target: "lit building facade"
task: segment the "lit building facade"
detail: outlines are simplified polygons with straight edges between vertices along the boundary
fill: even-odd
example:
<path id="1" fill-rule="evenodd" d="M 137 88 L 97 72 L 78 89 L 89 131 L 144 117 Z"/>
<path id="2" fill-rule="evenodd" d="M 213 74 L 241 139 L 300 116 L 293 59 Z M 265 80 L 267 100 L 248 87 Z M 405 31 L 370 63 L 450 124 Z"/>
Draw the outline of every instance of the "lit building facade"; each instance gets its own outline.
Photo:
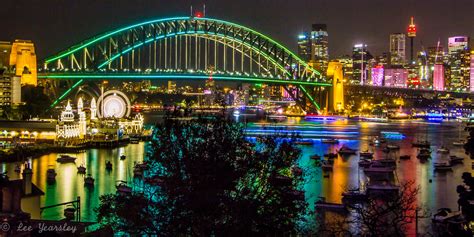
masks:
<path id="1" fill-rule="evenodd" d="M 324 72 L 327 70 L 327 66 L 329 61 L 328 40 L 327 24 L 313 24 L 311 32 L 311 61 L 315 64 L 317 68 Z"/>
<path id="2" fill-rule="evenodd" d="M 310 38 L 307 32 L 304 32 L 299 35 L 298 36 L 298 56 L 303 60 L 306 62 L 309 62 L 311 58 L 311 47 Z"/>
<path id="3" fill-rule="evenodd" d="M 15 40 L 12 45 L 11 50 L 9 64 L 15 68 L 15 75 L 21 77 L 21 84 L 25 86 L 27 84 L 37 86 L 37 65 L 35 49 L 34 45 L 31 41 L 27 40 Z"/>
<path id="4" fill-rule="evenodd" d="M 407 88 L 408 73 L 408 70 L 404 68 L 386 68 L 384 71 L 384 86 L 389 87 Z"/>
<path id="5" fill-rule="evenodd" d="M 7 106 L 16 105 L 20 103 L 21 103 L 21 77 L 17 76 L 12 72 L 7 69 L 4 68 L 0 68 L 0 106 Z"/>
<path id="6" fill-rule="evenodd" d="M 414 22 L 414 17 L 411 17 L 410 19 L 410 23 L 407 30 L 407 34 L 410 40 L 410 64 L 412 64 L 414 60 L 414 39 L 416 36 L 417 30 L 416 26 Z"/>
<path id="7" fill-rule="evenodd" d="M 352 57 L 348 55 L 345 55 L 340 57 L 335 60 L 336 61 L 341 63 L 343 67 L 344 83 L 348 83 L 348 82 L 352 81 L 353 75 L 353 61 Z"/>
<path id="8" fill-rule="evenodd" d="M 353 48 L 353 52 L 352 56 L 353 62 L 353 76 L 351 81 L 349 82 L 352 84 L 358 84 L 363 85 L 367 82 L 368 74 L 368 69 L 367 65 L 369 60 L 373 58 L 371 54 L 367 51 L 367 45 L 365 44 L 356 44 Z"/>
<path id="9" fill-rule="evenodd" d="M 442 64 L 436 64 L 434 65 L 433 78 L 433 89 L 439 91 L 444 91 L 445 75 L 444 65 Z"/>
<path id="10" fill-rule="evenodd" d="M 384 69 L 383 65 L 377 65 L 377 66 L 371 69 L 371 77 L 372 85 L 375 86 L 383 86 L 384 76 Z"/>
<path id="11" fill-rule="evenodd" d="M 403 33 L 392 33 L 394 34 L 390 34 L 390 61 L 391 65 L 404 65 L 406 62 L 406 51 L 405 47 L 406 43 L 406 35 Z"/>
<path id="12" fill-rule="evenodd" d="M 451 72 L 448 85 L 449 90 L 458 91 L 467 91 L 470 87 L 470 63 L 471 59 L 469 47 L 469 37 L 465 36 L 457 36 L 448 38 L 448 42 L 449 64 Z"/>
<path id="13" fill-rule="evenodd" d="M 471 50 L 470 57 L 471 58 L 470 63 L 470 92 L 474 92 L 474 50 Z"/>

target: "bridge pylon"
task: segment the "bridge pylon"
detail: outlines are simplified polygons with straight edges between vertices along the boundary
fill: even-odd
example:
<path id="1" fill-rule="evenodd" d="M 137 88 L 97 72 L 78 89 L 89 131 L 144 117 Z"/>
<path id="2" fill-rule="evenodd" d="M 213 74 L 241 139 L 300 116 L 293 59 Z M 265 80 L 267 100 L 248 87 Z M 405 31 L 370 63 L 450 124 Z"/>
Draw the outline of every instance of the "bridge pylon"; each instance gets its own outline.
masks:
<path id="1" fill-rule="evenodd" d="M 340 113 L 344 111 L 344 97 L 343 74 L 343 65 L 339 62 L 329 62 L 328 66 L 327 75 L 327 79 L 332 78 L 332 86 L 330 89 L 330 101 L 329 108 L 330 112 L 336 113 Z"/>

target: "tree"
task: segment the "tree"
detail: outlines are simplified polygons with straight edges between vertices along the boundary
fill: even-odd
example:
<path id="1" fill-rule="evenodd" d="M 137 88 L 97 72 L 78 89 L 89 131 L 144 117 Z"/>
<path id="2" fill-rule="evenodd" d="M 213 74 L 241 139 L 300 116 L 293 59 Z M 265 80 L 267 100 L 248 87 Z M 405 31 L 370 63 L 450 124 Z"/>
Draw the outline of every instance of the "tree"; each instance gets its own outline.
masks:
<path id="1" fill-rule="evenodd" d="M 30 118 L 32 116 L 38 116 L 44 114 L 47 110 L 51 104 L 50 98 L 43 92 L 44 88 L 42 87 L 35 87 L 31 85 L 26 85 L 22 87 L 22 100 L 25 104 L 21 106 L 20 110 L 23 111 L 23 118 L 26 119 Z"/>
<path id="2" fill-rule="evenodd" d="M 215 235 L 226 235 L 238 233 L 243 235 L 295 233 L 299 231 L 296 224 L 307 205 L 302 192 L 296 190 L 296 185 L 302 179 L 290 169 L 300 155 L 300 150 L 287 140 L 270 137 L 263 137 L 252 143 L 247 141 L 241 124 L 230 121 L 220 117 L 200 118 L 186 122 L 172 118 L 168 118 L 156 127 L 147 158 L 147 172 L 144 181 L 146 185 L 142 193 L 134 193 L 132 198 L 143 198 L 145 204 L 137 204 L 120 195 L 111 195 L 101 198 L 101 203 L 98 209 L 98 219 L 101 224 L 117 231 L 131 232 L 137 229 L 141 234 L 158 233 L 163 236 L 192 235 L 204 236 Z M 133 210 L 140 215 L 124 215 L 122 210 Z"/>
<path id="3" fill-rule="evenodd" d="M 344 217 L 335 218 L 327 223 L 322 223 L 319 233 L 328 233 L 340 235 L 371 236 L 406 236 L 407 226 L 415 221 L 417 208 L 417 196 L 420 190 L 420 187 L 414 187 L 414 181 L 408 181 L 401 184 L 398 193 L 386 193 L 370 194 L 365 202 L 353 202 L 346 204 L 350 214 Z"/>

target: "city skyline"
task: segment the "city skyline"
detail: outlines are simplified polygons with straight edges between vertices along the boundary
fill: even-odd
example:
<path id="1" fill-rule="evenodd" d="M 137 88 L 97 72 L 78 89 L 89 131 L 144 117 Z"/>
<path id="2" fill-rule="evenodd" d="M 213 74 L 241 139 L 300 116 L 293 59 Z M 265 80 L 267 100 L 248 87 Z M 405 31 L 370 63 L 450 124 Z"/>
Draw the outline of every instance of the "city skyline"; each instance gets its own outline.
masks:
<path id="1" fill-rule="evenodd" d="M 448 37 L 461 35 L 474 36 L 474 29 L 468 25 L 474 21 L 474 2 L 467 0 L 460 0 L 449 2 L 449 8 L 443 0 L 428 1 L 418 1 L 408 0 L 404 1 L 376 3 L 370 0 L 363 0 L 355 2 L 345 2 L 345 8 L 340 7 L 341 2 L 301 0 L 297 2 L 275 1 L 270 4 L 266 1 L 252 1 L 252 8 L 244 1 L 233 2 L 203 1 L 180 1 L 176 2 L 162 1 L 144 1 L 138 4 L 122 1 L 114 2 L 113 9 L 110 2 L 74 2 L 59 4 L 30 1 L 15 2 L 11 1 L 4 3 L 0 15 L 4 18 L 3 22 L 7 25 L 17 27 L 5 27 L 4 32 L 4 40 L 11 40 L 15 38 L 31 39 L 38 44 L 37 51 L 40 60 L 58 51 L 92 36 L 121 26 L 138 22 L 142 19 L 155 19 L 173 15 L 189 15 L 189 8 L 192 4 L 197 9 L 202 9 L 202 4 L 206 4 L 207 17 L 223 19 L 249 26 L 274 38 L 296 52 L 298 34 L 306 30 L 310 30 L 311 24 L 326 24 L 328 28 L 330 59 L 345 54 L 350 54 L 354 44 L 361 43 L 367 44 L 369 49 L 375 56 L 389 51 L 389 34 L 398 32 L 405 33 L 411 16 L 414 16 L 418 29 L 418 34 L 415 40 L 415 52 L 421 49 L 422 43 L 425 49 L 436 44 L 439 39 L 442 45 L 447 49 Z M 12 16 L 21 9 L 25 17 L 20 18 Z M 294 17 L 285 15 L 280 9 L 287 9 Z"/>

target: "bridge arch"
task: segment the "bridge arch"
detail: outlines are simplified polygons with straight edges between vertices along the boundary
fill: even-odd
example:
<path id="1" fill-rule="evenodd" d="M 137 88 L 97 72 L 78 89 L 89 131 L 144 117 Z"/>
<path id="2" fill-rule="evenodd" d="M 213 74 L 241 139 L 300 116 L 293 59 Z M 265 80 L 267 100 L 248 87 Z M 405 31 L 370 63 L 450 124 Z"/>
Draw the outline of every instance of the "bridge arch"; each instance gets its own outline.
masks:
<path id="1" fill-rule="evenodd" d="M 249 28 L 233 23 L 216 19 L 187 17 L 178 17 L 148 21 L 111 31 L 86 40 L 46 59 L 40 71 L 39 78 L 54 79 L 70 79 L 79 80 L 70 91 L 81 84 L 83 80 L 118 78 L 185 78 L 205 79 L 211 74 L 218 80 L 231 80 L 272 83 L 283 85 L 295 85 L 301 88 L 302 94 L 318 107 L 305 86 L 331 86 L 322 73 L 311 67 L 288 49 L 269 37 Z M 64 94 L 59 99 L 65 98 Z"/>

